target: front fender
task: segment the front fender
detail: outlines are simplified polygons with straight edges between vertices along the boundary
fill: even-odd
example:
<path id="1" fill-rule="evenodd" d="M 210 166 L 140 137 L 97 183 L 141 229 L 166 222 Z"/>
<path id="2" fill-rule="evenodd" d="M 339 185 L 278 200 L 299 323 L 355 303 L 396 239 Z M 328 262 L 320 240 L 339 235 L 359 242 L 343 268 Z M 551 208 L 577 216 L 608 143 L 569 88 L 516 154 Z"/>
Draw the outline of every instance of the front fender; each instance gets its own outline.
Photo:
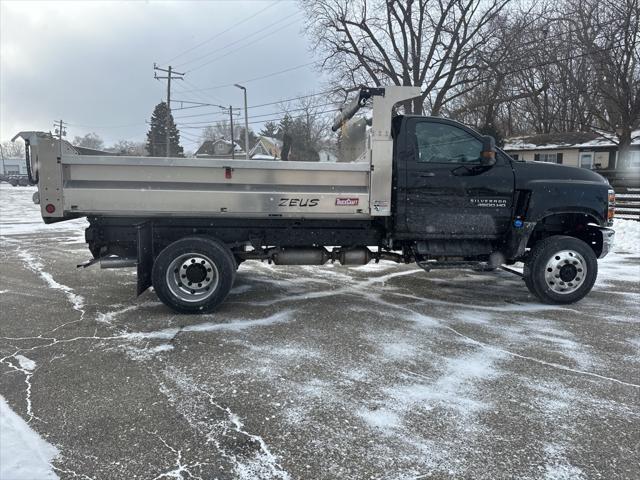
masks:
<path id="1" fill-rule="evenodd" d="M 526 216 L 526 220 L 532 222 L 538 222 L 549 216 L 561 214 L 583 214 L 594 218 L 597 223 L 602 226 L 606 225 L 606 217 L 608 206 L 608 184 L 587 181 L 565 180 L 555 180 L 551 182 L 544 180 L 528 182 L 531 194 Z"/>

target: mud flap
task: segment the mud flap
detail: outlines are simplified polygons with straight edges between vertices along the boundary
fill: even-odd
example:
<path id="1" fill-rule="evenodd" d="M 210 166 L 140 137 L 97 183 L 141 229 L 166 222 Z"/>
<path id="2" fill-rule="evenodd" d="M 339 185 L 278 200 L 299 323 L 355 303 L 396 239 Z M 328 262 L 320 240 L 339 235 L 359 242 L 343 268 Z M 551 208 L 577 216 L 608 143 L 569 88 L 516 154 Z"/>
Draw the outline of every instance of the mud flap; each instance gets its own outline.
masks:
<path id="1" fill-rule="evenodd" d="M 153 252 L 153 225 L 149 222 L 146 222 L 136 225 L 137 241 L 137 295 L 139 296 L 149 288 L 152 284 Z"/>

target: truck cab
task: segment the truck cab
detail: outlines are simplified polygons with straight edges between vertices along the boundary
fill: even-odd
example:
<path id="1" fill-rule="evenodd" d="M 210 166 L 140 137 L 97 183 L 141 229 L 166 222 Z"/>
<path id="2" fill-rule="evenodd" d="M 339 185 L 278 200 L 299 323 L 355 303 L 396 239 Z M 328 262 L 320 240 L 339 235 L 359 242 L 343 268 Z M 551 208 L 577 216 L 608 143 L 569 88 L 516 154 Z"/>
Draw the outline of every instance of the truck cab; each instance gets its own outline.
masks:
<path id="1" fill-rule="evenodd" d="M 402 116 L 397 119 L 398 127 L 394 150 L 396 173 L 398 214 L 395 232 L 424 239 L 495 239 L 505 234 L 510 229 L 515 188 L 514 172 L 511 159 L 504 153 L 496 151 L 494 146 L 486 146 L 488 139 L 457 122 L 440 118 L 415 116 Z M 483 158 L 482 153 L 489 154 L 490 158 Z"/>

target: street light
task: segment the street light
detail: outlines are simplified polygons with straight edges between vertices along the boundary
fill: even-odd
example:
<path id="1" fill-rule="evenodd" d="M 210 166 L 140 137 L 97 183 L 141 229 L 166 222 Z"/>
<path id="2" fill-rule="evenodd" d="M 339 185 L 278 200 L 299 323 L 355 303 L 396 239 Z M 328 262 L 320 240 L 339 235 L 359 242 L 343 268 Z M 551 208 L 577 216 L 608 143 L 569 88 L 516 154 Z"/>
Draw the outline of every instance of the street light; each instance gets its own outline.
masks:
<path id="1" fill-rule="evenodd" d="M 234 86 L 242 90 L 244 94 L 244 102 L 245 124 L 245 146 L 246 160 L 249 160 L 249 146 L 248 123 L 248 118 L 247 95 L 247 91 L 245 87 L 238 84 L 234 84 Z"/>

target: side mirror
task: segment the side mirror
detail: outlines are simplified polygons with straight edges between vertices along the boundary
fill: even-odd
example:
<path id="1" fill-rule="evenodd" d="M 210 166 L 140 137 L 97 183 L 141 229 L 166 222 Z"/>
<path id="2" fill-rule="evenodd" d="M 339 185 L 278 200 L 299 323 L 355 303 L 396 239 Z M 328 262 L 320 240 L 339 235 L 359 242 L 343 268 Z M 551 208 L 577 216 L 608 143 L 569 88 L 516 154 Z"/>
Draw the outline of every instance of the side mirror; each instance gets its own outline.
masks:
<path id="1" fill-rule="evenodd" d="M 495 140 L 492 136 L 486 135 L 482 137 L 482 150 L 480 160 L 481 166 L 493 166 L 496 162 L 496 147 Z"/>

